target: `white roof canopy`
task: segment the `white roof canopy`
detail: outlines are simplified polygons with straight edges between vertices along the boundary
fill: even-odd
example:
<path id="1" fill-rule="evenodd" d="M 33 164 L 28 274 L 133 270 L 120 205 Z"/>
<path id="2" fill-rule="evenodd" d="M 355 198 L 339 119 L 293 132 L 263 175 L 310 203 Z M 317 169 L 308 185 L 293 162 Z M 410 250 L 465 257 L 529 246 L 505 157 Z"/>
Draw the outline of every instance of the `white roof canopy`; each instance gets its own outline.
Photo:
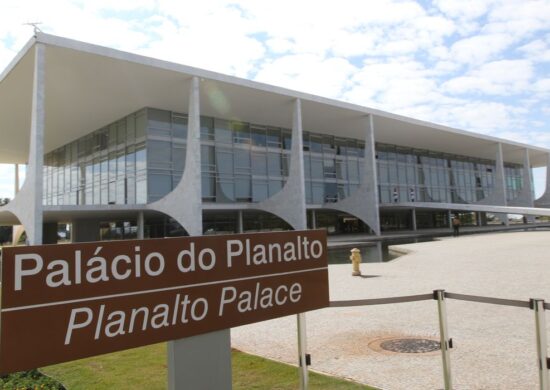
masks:
<path id="1" fill-rule="evenodd" d="M 532 166 L 546 166 L 549 150 L 420 121 L 368 108 L 211 72 L 58 37 L 39 33 L 25 47 L 0 76 L 0 163 L 25 163 L 28 157 L 28 144 L 32 102 L 31 95 L 33 78 L 34 46 L 38 41 L 46 44 L 45 83 L 46 122 L 45 127 L 45 152 L 50 151 L 119 119 L 143 107 L 153 107 L 187 113 L 189 82 L 192 76 L 201 78 L 201 114 L 216 117 L 291 128 L 292 101 L 299 97 L 302 101 L 303 129 L 307 131 L 363 139 L 367 114 L 374 114 L 375 140 L 379 142 L 481 158 L 494 159 L 496 142 L 502 142 L 505 162 L 523 163 L 523 149 L 529 149 Z"/>

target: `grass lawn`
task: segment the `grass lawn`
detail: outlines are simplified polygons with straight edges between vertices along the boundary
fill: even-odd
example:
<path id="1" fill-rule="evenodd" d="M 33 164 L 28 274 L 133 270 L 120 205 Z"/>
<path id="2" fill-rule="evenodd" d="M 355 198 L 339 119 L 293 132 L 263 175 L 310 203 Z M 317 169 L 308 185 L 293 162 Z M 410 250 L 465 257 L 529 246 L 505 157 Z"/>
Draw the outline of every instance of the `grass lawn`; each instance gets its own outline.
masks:
<path id="1" fill-rule="evenodd" d="M 42 368 L 42 372 L 62 382 L 69 390 L 108 389 L 166 389 L 166 343 L 153 345 L 52 366 Z M 299 385 L 297 368 L 240 352 L 234 350 L 232 359 L 233 373 L 233 389 L 237 390 L 262 389 L 272 389 L 276 390 L 297 389 Z M 347 381 L 313 373 L 310 373 L 310 389 L 344 390 L 353 389 L 372 389 L 372 388 Z"/>

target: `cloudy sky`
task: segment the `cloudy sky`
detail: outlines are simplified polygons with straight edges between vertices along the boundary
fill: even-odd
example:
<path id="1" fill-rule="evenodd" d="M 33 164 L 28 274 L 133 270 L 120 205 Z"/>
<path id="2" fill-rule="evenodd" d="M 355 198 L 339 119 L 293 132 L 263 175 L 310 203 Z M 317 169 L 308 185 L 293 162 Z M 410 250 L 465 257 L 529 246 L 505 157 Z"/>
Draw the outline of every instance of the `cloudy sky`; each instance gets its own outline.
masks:
<path id="1" fill-rule="evenodd" d="M 380 109 L 446 125 L 550 148 L 550 0 L 436 0 L 432 1 L 356 0 L 286 0 L 270 1 L 250 0 L 234 1 L 212 0 L 191 1 L 103 0 L 86 1 L 54 0 L 46 1 L 0 0 L 0 69 L 4 68 L 32 35 L 32 28 L 22 24 L 39 21 L 44 32 L 181 63 Z M 0 197 L 13 195 L 13 167 L 0 165 Z M 539 195 L 545 186 L 545 169 L 537 169 L 535 173 L 536 190 Z"/>

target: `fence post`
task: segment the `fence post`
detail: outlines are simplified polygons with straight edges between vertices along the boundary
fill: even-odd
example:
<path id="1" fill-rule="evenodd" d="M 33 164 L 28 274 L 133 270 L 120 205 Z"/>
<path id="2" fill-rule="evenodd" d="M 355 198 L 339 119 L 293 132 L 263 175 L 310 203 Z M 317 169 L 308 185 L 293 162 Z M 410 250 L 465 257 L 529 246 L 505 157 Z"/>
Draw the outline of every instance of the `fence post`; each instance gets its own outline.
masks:
<path id="1" fill-rule="evenodd" d="M 440 341 L 442 357 L 443 370 L 445 390 L 452 390 L 452 383 L 450 359 L 450 347 L 448 331 L 447 320 L 445 296 L 444 290 L 434 290 L 434 299 L 436 299 L 438 303 L 439 324 L 440 332 Z"/>
<path id="2" fill-rule="evenodd" d="M 542 299 L 531 299 L 531 307 L 535 313 L 536 337 L 537 345 L 538 365 L 540 389 L 543 390 L 549 390 L 550 388 L 549 383 L 547 357 L 548 359 L 547 348 L 546 325 L 544 302 Z"/>
<path id="3" fill-rule="evenodd" d="M 297 324 L 298 346 L 299 361 L 300 383 L 300 390 L 308 390 L 308 368 L 306 356 L 307 351 L 306 318 L 305 313 L 298 313 L 297 316 Z"/>

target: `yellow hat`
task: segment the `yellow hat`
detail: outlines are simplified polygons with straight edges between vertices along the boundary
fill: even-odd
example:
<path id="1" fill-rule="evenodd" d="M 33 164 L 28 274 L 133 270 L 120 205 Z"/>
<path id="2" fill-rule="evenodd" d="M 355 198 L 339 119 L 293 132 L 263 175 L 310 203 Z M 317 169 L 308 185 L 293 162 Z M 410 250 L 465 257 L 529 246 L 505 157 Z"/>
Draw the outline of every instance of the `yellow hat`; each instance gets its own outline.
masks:
<path id="1" fill-rule="evenodd" d="M 352 250 L 351 248 L 351 252 L 359 252 L 361 251 L 357 248 L 353 248 Z"/>

